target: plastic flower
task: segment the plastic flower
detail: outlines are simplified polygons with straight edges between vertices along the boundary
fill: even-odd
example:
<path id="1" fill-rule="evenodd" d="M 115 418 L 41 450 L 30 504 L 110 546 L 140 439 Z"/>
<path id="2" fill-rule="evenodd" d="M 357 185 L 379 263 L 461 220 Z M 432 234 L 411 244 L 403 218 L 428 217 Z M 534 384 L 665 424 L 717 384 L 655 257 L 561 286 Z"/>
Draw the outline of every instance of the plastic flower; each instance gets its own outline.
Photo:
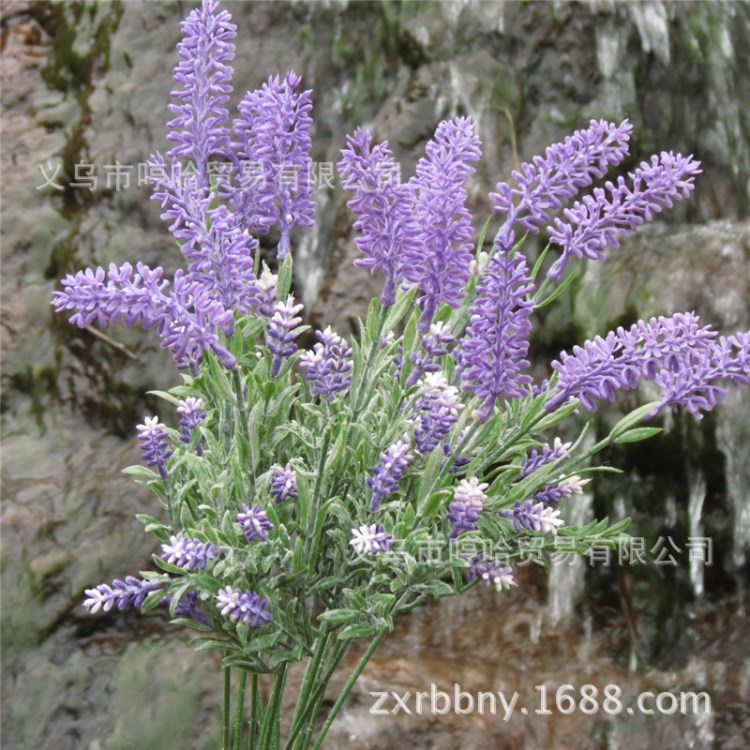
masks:
<path id="1" fill-rule="evenodd" d="M 273 353 L 272 373 L 273 377 L 279 373 L 283 359 L 291 355 L 297 348 L 294 342 L 297 335 L 296 330 L 302 321 L 298 314 L 303 308 L 302 304 L 294 304 L 294 297 L 290 294 L 285 302 L 279 302 L 275 303 L 267 331 L 267 347 Z"/>
<path id="2" fill-rule="evenodd" d="M 450 506 L 446 518 L 453 523 L 453 528 L 448 538 L 455 539 L 464 531 L 470 531 L 476 529 L 476 523 L 483 508 L 483 504 L 487 497 L 484 491 L 488 488 L 488 483 L 480 483 L 476 477 L 472 477 L 468 480 L 461 480 L 459 484 L 454 490 L 454 499 Z"/>
<path id="3" fill-rule="evenodd" d="M 192 433 L 205 418 L 206 416 L 203 399 L 194 397 L 189 397 L 184 400 L 179 401 L 176 410 L 180 416 L 179 424 L 182 429 L 180 440 L 185 443 L 189 443 L 192 437 Z M 202 438 L 195 448 L 198 455 L 202 455 Z"/>
<path id="4" fill-rule="evenodd" d="M 235 622 L 242 622 L 254 628 L 261 624 L 272 621 L 271 614 L 267 612 L 268 600 L 259 596 L 256 592 L 240 589 L 230 586 L 219 590 L 216 599 L 221 614 Z"/>
<path id="5" fill-rule="evenodd" d="M 542 533 L 557 533 L 557 527 L 564 525 L 564 520 L 560 517 L 560 510 L 547 506 L 542 502 L 534 503 L 528 500 L 522 503 L 517 500 L 513 509 L 507 509 L 499 511 L 502 516 L 513 518 L 515 531 L 530 530 Z"/>
<path id="6" fill-rule="evenodd" d="M 296 499 L 298 496 L 296 475 L 289 462 L 284 467 L 278 466 L 275 467 L 270 482 L 270 492 L 276 503 L 281 502 L 289 498 Z"/>
<path id="7" fill-rule="evenodd" d="M 162 552 L 161 558 L 167 562 L 190 571 L 198 569 L 205 570 L 209 561 L 214 559 L 220 548 L 210 543 L 206 543 L 194 538 L 180 538 L 174 535 L 170 537 L 170 542 L 161 544 Z"/>
<path id="8" fill-rule="evenodd" d="M 370 525 L 363 525 L 358 528 L 352 528 L 352 538 L 350 542 L 359 556 L 369 554 L 376 555 L 381 552 L 386 552 L 389 550 L 393 540 L 393 535 L 385 533 L 383 524 L 374 524 Z"/>
<path id="9" fill-rule="evenodd" d="M 472 218 L 465 205 L 467 196 L 465 182 L 475 170 L 471 164 L 481 158 L 480 141 L 475 134 L 475 124 L 469 117 L 459 117 L 440 122 L 432 140 L 426 145 L 425 156 L 418 162 L 415 177 L 409 182 L 416 194 L 414 210 L 419 230 L 419 243 L 408 247 L 404 256 L 403 273 L 406 280 L 419 286 L 421 293 L 417 298 L 422 310 L 417 327 L 423 332 L 428 331 L 434 315 L 442 302 L 456 308 L 464 297 L 473 257 Z"/>
<path id="10" fill-rule="evenodd" d="M 381 462 L 372 468 L 373 476 L 367 478 L 366 483 L 372 491 L 372 497 L 370 505 L 370 511 L 376 511 L 385 497 L 399 489 L 399 481 L 409 463 L 414 457 L 410 452 L 410 443 L 408 435 L 404 435 L 402 439 L 397 441 L 381 454 Z"/>
<path id="11" fill-rule="evenodd" d="M 239 523 L 248 542 L 256 540 L 267 541 L 267 536 L 266 532 L 274 528 L 273 524 L 269 521 L 267 515 L 258 504 L 254 504 L 250 509 L 244 502 L 242 505 L 242 512 L 236 515 L 235 520 Z"/>
<path id="12" fill-rule="evenodd" d="M 518 586 L 513 575 L 511 566 L 503 566 L 494 560 L 488 559 L 483 555 L 478 555 L 471 559 L 467 571 L 467 576 L 470 581 L 477 580 L 482 580 L 486 586 L 494 586 L 498 593 L 509 590 L 513 586 Z"/>
<path id="13" fill-rule="evenodd" d="M 158 417 L 145 417 L 144 424 L 136 426 L 142 457 L 148 466 L 157 469 L 163 478 L 167 477 L 166 460 L 173 454 L 169 446 L 169 439 L 164 425 L 158 421 Z"/>
<path id="14" fill-rule="evenodd" d="M 318 393 L 326 397 L 329 402 L 333 400 L 337 393 L 343 393 L 348 390 L 352 379 L 352 350 L 347 341 L 337 334 L 329 326 L 322 332 L 317 330 L 316 335 L 318 340 L 313 349 L 302 354 L 299 363 L 300 368 L 306 371 L 308 381 L 313 384 L 313 393 Z"/>
<path id="15" fill-rule="evenodd" d="M 416 423 L 414 435 L 415 446 L 419 453 L 424 455 L 435 449 L 458 419 L 458 415 L 463 407 L 458 390 L 455 386 L 449 385 L 443 372 L 427 374 L 422 381 L 419 393 L 415 401 L 413 412 L 413 418 Z"/>
<path id="16" fill-rule="evenodd" d="M 86 598 L 82 604 L 90 614 L 95 614 L 100 611 L 108 612 L 115 605 L 120 611 L 129 606 L 139 608 L 150 592 L 162 589 L 166 586 L 166 581 L 146 581 L 128 575 L 124 581 L 115 578 L 111 585 L 101 584 L 94 588 L 85 590 Z"/>

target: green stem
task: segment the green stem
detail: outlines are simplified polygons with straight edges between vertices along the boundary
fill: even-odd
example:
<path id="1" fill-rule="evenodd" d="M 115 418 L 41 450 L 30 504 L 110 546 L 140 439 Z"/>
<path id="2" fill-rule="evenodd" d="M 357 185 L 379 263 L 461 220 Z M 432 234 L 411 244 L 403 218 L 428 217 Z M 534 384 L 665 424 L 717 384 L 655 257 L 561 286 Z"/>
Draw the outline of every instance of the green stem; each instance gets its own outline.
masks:
<path id="1" fill-rule="evenodd" d="M 260 698 L 258 688 L 258 675 L 253 673 L 251 679 L 250 706 L 249 728 L 248 735 L 247 750 L 255 750 L 257 732 L 258 714 L 258 705 Z"/>
<path id="2" fill-rule="evenodd" d="M 329 713 L 321 730 L 318 735 L 314 744 L 312 750 L 319 750 L 337 714 L 364 668 L 374 653 L 387 631 L 383 630 L 371 642 L 354 671 L 349 678 L 338 698 Z"/>
<path id="3" fill-rule="evenodd" d="M 229 746 L 230 734 L 230 713 L 231 679 L 231 672 L 229 667 L 224 667 L 224 691 L 223 714 L 223 722 L 222 747 L 226 750 L 230 750 Z"/>
<path id="4" fill-rule="evenodd" d="M 242 734 L 245 692 L 247 677 L 247 672 L 242 669 L 235 713 L 233 745 L 233 750 L 240 750 Z"/>
<path id="5" fill-rule="evenodd" d="M 284 662 L 281 666 L 278 671 L 274 673 L 272 693 L 270 695 L 262 725 L 258 750 L 270 750 L 271 746 L 270 742 L 276 731 L 276 725 L 279 720 L 279 709 L 288 670 L 288 662 Z"/>
<path id="6" fill-rule="evenodd" d="M 324 630 L 322 638 L 317 641 L 313 654 L 308 662 L 290 727 L 290 734 L 287 740 L 287 747 L 299 731 L 298 723 L 300 722 L 303 711 L 306 706 L 311 687 L 318 675 L 323 655 L 328 645 L 330 634 L 327 630 L 326 624 L 323 625 Z"/>

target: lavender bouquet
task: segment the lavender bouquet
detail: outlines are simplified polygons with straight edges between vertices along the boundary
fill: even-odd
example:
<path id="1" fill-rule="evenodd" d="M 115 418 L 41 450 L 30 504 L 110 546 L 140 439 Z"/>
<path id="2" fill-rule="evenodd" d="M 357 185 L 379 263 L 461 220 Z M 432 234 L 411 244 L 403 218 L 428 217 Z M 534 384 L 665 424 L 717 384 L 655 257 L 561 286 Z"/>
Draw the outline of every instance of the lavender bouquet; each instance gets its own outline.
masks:
<path id="1" fill-rule="evenodd" d="M 327 327 L 309 352 L 297 349 L 302 307 L 292 296 L 294 234 L 314 223 L 310 96 L 293 72 L 245 95 L 231 123 L 229 109 L 236 28 L 215 0 L 206 0 L 183 21 L 169 131 L 170 151 L 150 157 L 154 194 L 186 261 L 171 279 L 141 263 L 90 269 L 65 278 L 52 303 L 78 325 L 138 325 L 155 331 L 182 371 L 182 384 L 161 395 L 175 410 L 174 429 L 148 416 L 137 435 L 146 466 L 128 469 L 162 501 L 160 514 L 138 516 L 160 545 L 152 570 L 85 591 L 88 611 L 167 606 L 171 620 L 195 631 L 197 649 L 219 649 L 224 669 L 223 749 L 319 748 L 352 686 L 397 616 L 433 599 L 452 596 L 484 583 L 502 592 L 515 585 L 514 564 L 531 544 L 543 559 L 559 548 L 582 554 L 594 546 L 615 546 L 629 523 L 604 520 L 580 528 L 564 525 L 559 505 L 578 493 L 596 470 L 591 458 L 611 444 L 647 439 L 661 429 L 640 424 L 666 409 L 686 409 L 698 419 L 724 396 L 726 387 L 750 383 L 750 331 L 721 338 L 691 312 L 636 322 L 561 353 L 544 381 L 532 379 L 528 357 L 533 313 L 554 301 L 573 279 L 577 259 L 599 260 L 640 224 L 689 195 L 700 166 L 693 158 L 663 151 L 613 183 L 603 179 L 627 155 L 631 125 L 594 121 L 516 171 L 488 197 L 500 224 L 491 246 L 485 242 L 488 220 L 474 245 L 475 227 L 466 206 L 466 184 L 481 153 L 474 122 L 463 116 L 440 123 L 410 181 L 402 182 L 391 150 L 361 129 L 350 135 L 337 167 L 354 215 L 360 266 L 384 277 L 384 287 L 351 341 Z M 599 442 L 584 441 L 580 415 L 649 380 L 657 398 L 627 415 Z M 365 651 L 328 713 L 322 715 L 326 688 L 351 643 L 364 639 Z M 293 715 L 280 717 L 289 666 L 302 659 L 307 663 Z M 545 228 L 549 242 L 532 266 L 523 251 L 524 238 Z M 261 266 L 258 235 L 277 242 L 278 269 Z M 575 426 L 578 438 L 562 442 Z"/>

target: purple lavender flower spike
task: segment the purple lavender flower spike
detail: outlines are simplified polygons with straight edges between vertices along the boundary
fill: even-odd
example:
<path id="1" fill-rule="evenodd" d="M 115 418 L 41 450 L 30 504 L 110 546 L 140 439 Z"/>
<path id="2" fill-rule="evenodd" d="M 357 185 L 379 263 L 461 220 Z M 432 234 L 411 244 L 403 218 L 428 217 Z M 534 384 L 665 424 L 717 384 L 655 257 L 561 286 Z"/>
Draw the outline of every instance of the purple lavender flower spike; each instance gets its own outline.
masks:
<path id="1" fill-rule="evenodd" d="M 512 188 L 507 182 L 497 183 L 496 192 L 489 195 L 497 211 L 506 214 L 506 220 L 498 233 L 496 241 L 504 250 L 510 250 L 514 243 L 514 224 L 518 224 L 525 232 L 537 233 L 540 226 L 548 222 L 550 211 L 558 209 L 582 189 L 591 185 L 594 179 L 603 177 L 610 166 L 618 165 L 627 154 L 632 125 L 625 119 L 619 126 L 603 121 L 592 120 L 587 129 L 576 131 L 562 142 L 554 144 L 546 149 L 544 156 L 536 156 L 531 163 L 524 163 L 520 169 L 512 171 L 512 177 L 518 187 Z"/>
<path id="2" fill-rule="evenodd" d="M 418 325 L 420 331 L 427 332 L 440 304 L 444 302 L 453 307 L 458 307 L 465 294 L 473 253 L 471 216 L 465 205 L 467 194 L 464 185 L 474 170 L 470 163 L 479 160 L 481 142 L 474 132 L 475 124 L 470 118 L 459 117 L 441 122 L 433 138 L 426 146 L 426 156 L 417 163 L 416 174 L 410 183 L 416 194 L 415 212 L 419 230 L 420 245 L 407 249 L 403 263 L 403 274 L 407 281 L 418 284 L 422 294 L 417 298 L 422 310 Z"/>
<path id="3" fill-rule="evenodd" d="M 370 505 L 370 511 L 376 511 L 385 497 L 399 489 L 399 480 L 414 457 L 410 452 L 410 443 L 408 435 L 404 435 L 402 439 L 397 441 L 381 454 L 381 462 L 372 468 L 373 476 L 366 479 L 366 483 L 372 491 L 372 497 Z"/>
<path id="4" fill-rule="evenodd" d="M 482 555 L 478 555 L 469 560 L 469 566 L 467 570 L 467 576 L 470 581 L 478 580 L 482 580 L 487 587 L 493 585 L 498 593 L 509 590 L 513 586 L 518 586 L 513 575 L 511 566 L 503 566 L 494 560 L 489 559 Z"/>
<path id="5" fill-rule="evenodd" d="M 480 483 L 476 477 L 472 477 L 468 480 L 461 480 L 459 484 L 454 491 L 454 499 L 450 506 L 446 518 L 453 523 L 453 528 L 449 536 L 450 540 L 457 538 L 461 532 L 475 530 L 476 523 L 483 508 L 483 504 L 487 497 L 484 491 L 488 488 L 488 483 Z"/>
<path id="6" fill-rule="evenodd" d="M 274 528 L 273 524 L 269 521 L 267 515 L 258 504 L 254 504 L 251 509 L 244 502 L 242 505 L 243 512 L 237 514 L 235 520 L 239 523 L 248 542 L 256 540 L 268 541 L 266 532 Z"/>
<path id="7" fill-rule="evenodd" d="M 199 185 L 208 187 L 207 165 L 210 155 L 224 153 L 229 146 L 229 131 L 225 124 L 229 115 L 226 105 L 230 98 L 232 73 L 231 62 L 235 54 L 234 44 L 230 41 L 236 36 L 236 29 L 227 10 L 218 10 L 218 0 L 203 0 L 202 8 L 193 10 L 181 24 L 184 39 L 177 45 L 181 60 L 174 70 L 174 79 L 181 88 L 170 93 L 179 102 L 168 105 L 176 116 L 167 124 L 171 131 L 167 137 L 174 145 L 167 155 L 174 160 L 183 157 L 192 159 L 198 173 Z"/>
<path id="8" fill-rule="evenodd" d="M 352 350 L 348 343 L 328 326 L 323 332 L 317 330 L 316 335 L 319 341 L 314 345 L 313 350 L 303 353 L 299 362 L 299 366 L 306 371 L 308 381 L 313 384 L 313 393 L 323 394 L 330 403 L 337 393 L 346 392 L 349 388 L 352 378 Z"/>
<path id="9" fill-rule="evenodd" d="M 418 251 L 421 246 L 418 226 L 414 218 L 414 192 L 412 184 L 401 184 L 399 167 L 386 141 L 372 148 L 372 134 L 359 128 L 352 135 L 347 136 L 347 148 L 341 150 L 342 158 L 337 165 L 344 189 L 355 194 L 347 204 L 356 217 L 354 229 L 360 233 L 356 240 L 357 247 L 365 257 L 354 260 L 356 266 L 368 269 L 372 275 L 379 270 L 385 274 L 385 284 L 379 300 L 384 305 L 392 305 L 395 300 L 395 291 L 403 276 L 402 264 L 406 257 Z"/>
<path id="10" fill-rule="evenodd" d="M 354 548 L 357 554 L 361 556 L 368 554 L 376 555 L 379 553 L 388 551 L 393 541 L 393 535 L 385 533 L 383 524 L 373 524 L 371 525 L 363 525 L 358 528 L 353 528 L 350 543 Z"/>
<path id="11" fill-rule="evenodd" d="M 247 93 L 238 106 L 240 117 L 233 122 L 237 140 L 233 145 L 237 161 L 248 165 L 251 169 L 244 169 L 240 186 L 229 192 L 236 211 L 245 218 L 248 229 L 255 233 L 267 233 L 273 224 L 279 226 L 280 236 L 277 254 L 282 261 L 290 249 L 290 231 L 295 227 L 312 227 L 315 207 L 312 195 L 314 183 L 312 170 L 310 128 L 312 123 L 310 91 L 295 92 L 302 79 L 293 72 L 288 72 L 282 81 L 278 76 L 272 77 L 258 90 Z"/>
<path id="12" fill-rule="evenodd" d="M 158 421 L 158 417 L 146 417 L 143 424 L 136 427 L 139 433 L 138 438 L 140 445 L 142 457 L 148 466 L 157 468 L 162 478 L 166 478 L 167 474 L 166 464 L 167 458 L 173 454 L 169 446 L 169 439 L 164 425 Z"/>
<path id="13" fill-rule="evenodd" d="M 192 538 L 181 538 L 171 535 L 169 543 L 163 543 L 161 559 L 171 564 L 189 571 L 197 570 L 205 570 L 209 562 L 215 558 L 220 548 L 208 542 L 202 542 L 198 539 Z"/>
<path id="14" fill-rule="evenodd" d="M 616 183 L 607 182 L 604 188 L 596 188 L 592 195 L 586 196 L 572 207 L 564 210 L 565 221 L 557 217 L 549 230 L 550 242 L 561 246 L 563 254 L 549 269 L 548 276 L 556 281 L 561 277 L 571 256 L 602 260 L 606 249 L 619 247 L 620 238 L 633 232 L 641 224 L 650 220 L 665 207 L 671 207 L 674 202 L 687 198 L 693 189 L 694 176 L 701 172 L 699 162 L 677 154 L 662 152 L 660 156 L 653 156 L 650 162 L 642 162 L 639 168 L 629 174 L 631 185 L 621 176 Z"/>
<path id="15" fill-rule="evenodd" d="M 146 581 L 128 575 L 124 581 L 117 579 L 112 582 L 111 586 L 107 584 L 101 584 L 94 588 L 85 590 L 86 598 L 82 604 L 90 614 L 95 614 L 100 611 L 109 612 L 115 604 L 118 610 L 122 610 L 129 606 L 140 608 L 149 593 L 166 587 L 166 581 Z"/>
<path id="16" fill-rule="evenodd" d="M 549 390 L 551 397 L 544 406 L 550 412 L 571 398 L 578 398 L 585 409 L 595 411 L 599 400 L 612 400 L 619 390 L 635 389 L 641 379 L 654 380 L 664 370 L 685 375 L 694 369 L 695 358 L 704 359 L 711 356 L 712 346 L 716 333 L 707 326 L 701 328 L 699 318 L 693 313 L 681 313 L 668 317 L 653 318 L 647 322 L 640 321 L 627 330 L 620 328 L 610 332 L 603 338 L 599 336 L 573 348 L 573 353 L 562 352 L 559 360 L 553 362 L 552 367 L 557 373 L 557 380 Z"/>
<path id="17" fill-rule="evenodd" d="M 183 595 L 178 602 L 175 611 L 175 617 L 191 618 L 201 624 L 206 626 L 210 624 L 210 620 L 198 607 L 199 596 L 197 592 L 188 592 Z M 164 603 L 168 606 L 172 598 L 167 598 Z"/>
<path id="18" fill-rule="evenodd" d="M 298 495 L 296 475 L 289 462 L 285 467 L 276 466 L 272 475 L 270 485 L 270 493 L 276 502 L 282 502 L 288 498 L 297 499 Z"/>
<path id="19" fill-rule="evenodd" d="M 541 452 L 534 448 L 524 459 L 521 466 L 522 470 L 518 477 L 519 481 L 537 471 L 543 467 L 561 460 L 569 456 L 570 443 L 563 443 L 560 438 L 556 436 L 552 446 L 546 445 L 542 447 Z M 546 485 L 532 494 L 531 499 L 543 503 L 545 507 L 558 504 L 563 499 L 569 498 L 574 494 L 582 494 L 584 485 L 588 483 L 590 479 L 581 479 L 577 474 L 566 478 L 556 483 Z"/>
<path id="20" fill-rule="evenodd" d="M 179 440 L 185 443 L 189 443 L 192 437 L 192 433 L 205 418 L 206 416 L 203 399 L 194 397 L 189 397 L 184 400 L 179 401 L 176 411 L 180 414 L 180 419 L 179 423 L 182 430 Z M 199 456 L 202 455 L 202 437 L 196 446 L 196 452 Z"/>
<path id="21" fill-rule="evenodd" d="M 559 518 L 560 511 L 541 502 L 534 503 L 528 500 L 522 503 L 517 500 L 513 509 L 499 510 L 500 515 L 513 518 L 514 527 L 516 531 L 531 530 L 545 534 L 550 532 L 556 536 L 558 526 L 564 525 L 563 519 Z"/>
<path id="22" fill-rule="evenodd" d="M 255 629 L 259 624 L 270 622 L 272 618 L 270 613 L 266 611 L 268 606 L 268 600 L 259 596 L 256 592 L 243 590 L 230 586 L 219 590 L 217 597 L 217 605 L 222 615 L 227 616 L 234 622 L 242 622 Z"/>
<path id="23" fill-rule="evenodd" d="M 283 359 L 291 355 L 297 348 L 294 342 L 296 335 L 296 330 L 302 321 L 298 314 L 303 308 L 302 304 L 294 304 L 293 296 L 289 295 L 286 302 L 278 302 L 274 305 L 273 314 L 270 320 L 267 331 L 267 346 L 273 355 L 272 376 L 278 375 Z"/>
<path id="24" fill-rule="evenodd" d="M 419 394 L 415 400 L 413 418 L 416 423 L 414 435 L 415 447 L 420 454 L 425 455 L 436 448 L 458 420 L 458 415 L 463 406 L 460 400 L 458 389 L 454 386 L 447 384 L 444 374 L 440 372 L 427 374 L 422 382 Z"/>
<path id="25" fill-rule="evenodd" d="M 525 256 L 519 252 L 510 256 L 501 248 L 491 259 L 477 287 L 477 295 L 470 308 L 471 320 L 460 346 L 462 354 L 464 389 L 475 393 L 482 400 L 475 417 L 484 422 L 491 416 L 496 400 L 502 397 L 520 397 L 526 395 L 532 379 L 522 371 L 530 366 L 527 358 L 531 325 L 530 319 L 534 306 L 531 297 L 534 285 L 528 274 Z"/>

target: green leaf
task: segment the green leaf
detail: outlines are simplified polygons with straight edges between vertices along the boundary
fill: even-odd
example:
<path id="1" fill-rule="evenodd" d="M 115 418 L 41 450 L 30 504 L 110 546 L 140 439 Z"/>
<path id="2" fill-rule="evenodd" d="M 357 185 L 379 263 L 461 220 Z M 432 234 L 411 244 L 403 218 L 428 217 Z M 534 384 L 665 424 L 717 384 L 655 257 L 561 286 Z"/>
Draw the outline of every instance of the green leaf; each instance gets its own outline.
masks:
<path id="1" fill-rule="evenodd" d="M 393 330 L 400 324 L 403 319 L 414 307 L 414 301 L 418 288 L 417 286 L 413 286 L 404 292 L 400 290 L 397 295 L 396 301 L 390 309 L 386 318 L 383 330 L 386 333 Z"/>
<path id="2" fill-rule="evenodd" d="M 646 415 L 653 411 L 658 406 L 659 402 L 655 401 L 644 405 L 634 410 L 617 422 L 610 432 L 609 439 L 614 442 L 618 437 L 622 435 L 644 419 Z"/>
<path id="3" fill-rule="evenodd" d="M 616 444 L 632 443 L 642 441 L 650 438 L 664 431 L 662 427 L 642 427 L 628 430 L 615 438 L 613 442 Z"/>
<path id="4" fill-rule="evenodd" d="M 356 625 L 350 625 L 344 628 L 338 635 L 338 639 L 343 640 L 351 640 L 370 636 L 374 634 L 377 628 L 373 625 L 358 624 Z"/>
<path id="5" fill-rule="evenodd" d="M 351 609 L 340 608 L 328 610 L 319 615 L 318 618 L 321 622 L 327 622 L 333 625 L 339 625 L 351 622 L 354 620 L 360 619 L 361 615 L 358 611 Z"/>

